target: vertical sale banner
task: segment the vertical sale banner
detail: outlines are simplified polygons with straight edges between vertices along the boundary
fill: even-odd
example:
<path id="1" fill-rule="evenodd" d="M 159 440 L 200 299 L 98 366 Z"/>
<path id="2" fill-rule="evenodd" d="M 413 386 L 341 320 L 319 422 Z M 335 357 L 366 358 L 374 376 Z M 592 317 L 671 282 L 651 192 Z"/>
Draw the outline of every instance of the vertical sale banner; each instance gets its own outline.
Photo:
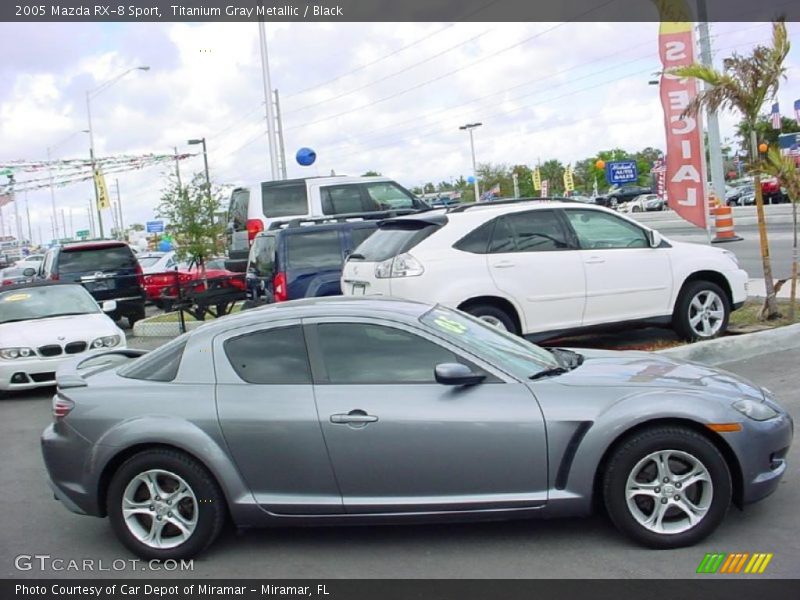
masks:
<path id="1" fill-rule="evenodd" d="M 695 63 L 695 48 L 692 22 L 662 21 L 659 34 L 659 52 L 664 71 L 660 84 L 660 96 L 664 113 L 666 134 L 666 152 L 665 169 L 666 191 L 669 206 L 681 217 L 697 226 L 706 229 L 707 217 L 704 154 L 701 115 L 684 115 L 684 111 L 697 93 L 697 81 L 691 78 L 680 78 L 669 73 L 671 69 Z"/>

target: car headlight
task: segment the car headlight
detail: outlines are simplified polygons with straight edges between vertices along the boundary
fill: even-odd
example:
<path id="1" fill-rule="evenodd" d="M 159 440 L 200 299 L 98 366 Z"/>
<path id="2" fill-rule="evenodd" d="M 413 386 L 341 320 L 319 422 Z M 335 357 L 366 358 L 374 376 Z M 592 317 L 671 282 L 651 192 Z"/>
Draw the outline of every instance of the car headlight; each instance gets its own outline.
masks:
<path id="1" fill-rule="evenodd" d="M 24 347 L 18 348 L 6 348 L 0 349 L 0 358 L 9 360 L 13 360 L 19 358 L 27 358 L 35 355 L 32 349 Z"/>
<path id="2" fill-rule="evenodd" d="M 728 258 L 729 258 L 739 269 L 740 265 L 738 258 L 735 253 L 731 252 L 731 251 L 722 249 L 724 250 L 720 250 L 722 251 L 724 255 Z"/>
<path id="3" fill-rule="evenodd" d="M 119 344 L 120 340 L 120 336 L 116 335 L 107 336 L 96 339 L 92 342 L 91 346 L 93 349 L 97 349 L 105 347 L 113 347 Z"/>
<path id="4" fill-rule="evenodd" d="M 412 277 L 421 275 L 425 272 L 422 264 L 410 254 L 404 253 L 376 264 L 375 271 L 375 277 L 380 279 L 387 278 Z"/>
<path id="5" fill-rule="evenodd" d="M 765 421 L 774 418 L 778 416 L 778 412 L 765 403 L 747 399 L 743 399 L 735 402 L 732 405 L 734 409 L 751 419 L 758 421 Z"/>

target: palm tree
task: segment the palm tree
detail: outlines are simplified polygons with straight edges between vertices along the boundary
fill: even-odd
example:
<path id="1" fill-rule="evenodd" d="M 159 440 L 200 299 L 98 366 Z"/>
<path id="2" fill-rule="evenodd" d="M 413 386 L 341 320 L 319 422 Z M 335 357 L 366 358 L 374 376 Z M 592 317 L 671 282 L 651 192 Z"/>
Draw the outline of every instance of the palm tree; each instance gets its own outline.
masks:
<path id="1" fill-rule="evenodd" d="M 777 179 L 780 185 L 785 188 L 792 202 L 793 230 L 793 250 L 792 257 L 790 303 L 789 308 L 789 321 L 794 323 L 796 308 L 798 269 L 798 224 L 797 207 L 800 202 L 800 175 L 794 157 L 788 156 L 783 156 L 777 148 L 771 147 L 766 155 L 756 166 L 757 171 Z"/>
<path id="2" fill-rule="evenodd" d="M 772 46 L 756 46 L 748 57 L 735 54 L 723 60 L 722 71 L 698 63 L 670 70 L 675 75 L 699 79 L 707 84 L 690 103 L 684 113 L 696 115 L 703 108 L 710 112 L 728 109 L 738 110 L 749 127 L 750 135 L 750 156 L 753 163 L 758 155 L 758 144 L 756 129 L 759 113 L 767 100 L 775 98 L 782 80 L 786 78 L 785 59 L 789 52 L 790 46 L 785 23 L 780 20 L 773 23 Z M 762 262 L 766 290 L 765 315 L 768 320 L 779 316 L 769 253 L 769 249 L 760 176 L 756 173 L 754 182 Z"/>

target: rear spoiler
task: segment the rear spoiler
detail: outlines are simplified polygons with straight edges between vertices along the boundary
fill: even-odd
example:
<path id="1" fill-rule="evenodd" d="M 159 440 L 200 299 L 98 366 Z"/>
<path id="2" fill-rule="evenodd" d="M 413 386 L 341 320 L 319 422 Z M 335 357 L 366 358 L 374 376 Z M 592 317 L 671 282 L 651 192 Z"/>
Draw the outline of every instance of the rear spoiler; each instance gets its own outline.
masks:
<path id="1" fill-rule="evenodd" d="M 59 368 L 56 375 L 56 384 L 59 389 L 86 387 L 88 384 L 85 378 L 108 368 L 119 365 L 148 353 L 148 350 L 132 349 L 109 350 L 109 351 L 72 361 Z"/>

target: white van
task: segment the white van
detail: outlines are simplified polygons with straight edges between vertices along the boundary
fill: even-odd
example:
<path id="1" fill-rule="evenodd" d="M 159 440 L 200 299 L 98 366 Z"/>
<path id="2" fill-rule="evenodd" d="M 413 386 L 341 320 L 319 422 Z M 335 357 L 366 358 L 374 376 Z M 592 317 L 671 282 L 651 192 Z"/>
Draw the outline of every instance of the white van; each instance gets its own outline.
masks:
<path id="1" fill-rule="evenodd" d="M 389 211 L 397 211 L 401 214 L 427 209 L 427 205 L 393 180 L 383 177 L 359 177 L 333 176 L 263 182 L 258 188 L 237 188 L 233 190 L 230 201 L 226 237 L 229 258 L 225 267 L 232 271 L 243 272 L 246 268 L 250 245 L 257 234 L 268 229 L 273 222 L 304 218 L 314 218 Z"/>

